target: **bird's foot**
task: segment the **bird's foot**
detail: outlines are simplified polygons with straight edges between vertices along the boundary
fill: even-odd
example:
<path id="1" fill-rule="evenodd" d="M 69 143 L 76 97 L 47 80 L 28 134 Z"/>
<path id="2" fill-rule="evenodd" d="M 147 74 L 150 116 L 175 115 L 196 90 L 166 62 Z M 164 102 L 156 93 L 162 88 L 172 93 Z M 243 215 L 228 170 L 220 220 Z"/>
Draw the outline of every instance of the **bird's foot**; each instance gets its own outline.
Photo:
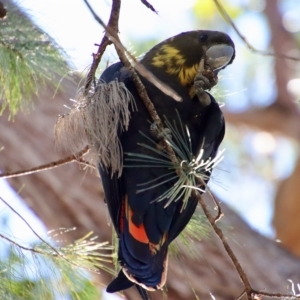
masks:
<path id="1" fill-rule="evenodd" d="M 217 76 L 211 71 L 207 71 L 205 70 L 196 74 L 194 81 L 194 85 L 196 94 L 202 94 L 205 90 L 209 90 L 214 86 L 217 84 L 218 80 Z"/>
<path id="2" fill-rule="evenodd" d="M 200 73 L 199 71 L 195 77 L 194 81 L 194 85 L 195 93 L 198 97 L 199 101 L 205 106 L 209 104 L 210 104 L 210 99 L 209 95 L 205 92 L 205 90 L 209 90 L 218 83 L 218 79 L 217 77 L 212 71 L 204 70 Z"/>

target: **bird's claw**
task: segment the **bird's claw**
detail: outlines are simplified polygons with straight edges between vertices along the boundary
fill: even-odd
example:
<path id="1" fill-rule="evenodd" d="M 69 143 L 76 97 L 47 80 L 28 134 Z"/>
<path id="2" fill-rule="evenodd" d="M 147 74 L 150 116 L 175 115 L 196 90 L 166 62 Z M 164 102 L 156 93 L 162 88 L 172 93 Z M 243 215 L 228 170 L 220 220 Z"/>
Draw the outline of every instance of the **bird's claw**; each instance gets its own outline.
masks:
<path id="1" fill-rule="evenodd" d="M 217 76 L 214 75 L 212 71 L 202 71 L 201 73 L 197 73 L 196 77 L 195 75 L 194 83 L 195 91 L 197 95 L 202 94 L 205 90 L 209 90 L 214 86 L 217 84 L 218 80 Z"/>
<path id="2" fill-rule="evenodd" d="M 201 74 L 197 74 L 194 80 L 194 83 L 195 91 L 197 95 L 201 94 L 207 89 L 208 89 L 210 84 L 209 79 L 208 79 L 204 76 Z"/>
<path id="3" fill-rule="evenodd" d="M 211 101 L 210 97 L 205 91 L 205 90 L 209 90 L 214 86 L 217 84 L 218 80 L 217 76 L 211 71 L 203 70 L 202 72 L 198 72 L 194 80 L 194 85 L 195 93 L 198 97 L 199 101 L 205 106 L 209 105 Z"/>

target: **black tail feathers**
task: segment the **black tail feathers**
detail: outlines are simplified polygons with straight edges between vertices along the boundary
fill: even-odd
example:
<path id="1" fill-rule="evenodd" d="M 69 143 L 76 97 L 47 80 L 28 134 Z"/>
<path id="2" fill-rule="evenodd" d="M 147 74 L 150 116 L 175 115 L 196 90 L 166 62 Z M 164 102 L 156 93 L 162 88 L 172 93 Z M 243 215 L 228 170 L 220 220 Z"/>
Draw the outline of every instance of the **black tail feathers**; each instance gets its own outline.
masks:
<path id="1" fill-rule="evenodd" d="M 107 286 L 106 291 L 109 293 L 114 293 L 123 290 L 127 289 L 135 285 L 142 299 L 143 300 L 149 300 L 148 296 L 147 291 L 140 286 L 130 281 L 124 274 L 122 270 L 121 270 L 116 278 Z"/>
<path id="2" fill-rule="evenodd" d="M 127 289 L 133 286 L 135 284 L 129 280 L 128 279 L 124 274 L 122 270 L 121 269 L 117 277 L 108 285 L 106 290 L 108 293 L 112 293 L 117 292 L 121 290 Z"/>

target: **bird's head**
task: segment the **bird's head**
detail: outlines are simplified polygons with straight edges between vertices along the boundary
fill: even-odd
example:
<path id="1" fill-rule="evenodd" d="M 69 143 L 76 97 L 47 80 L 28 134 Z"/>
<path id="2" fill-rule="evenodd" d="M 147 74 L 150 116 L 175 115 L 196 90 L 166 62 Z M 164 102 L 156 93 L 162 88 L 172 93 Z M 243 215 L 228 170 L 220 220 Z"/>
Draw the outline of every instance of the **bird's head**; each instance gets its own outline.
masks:
<path id="1" fill-rule="evenodd" d="M 215 75 L 233 61 L 235 56 L 235 49 L 234 44 L 230 37 L 226 34 L 218 31 L 200 30 L 195 31 L 185 32 L 170 38 L 158 44 L 145 54 L 144 58 L 141 61 L 146 67 L 163 69 L 166 73 L 177 77 L 181 84 L 188 87 L 192 85 L 199 68 L 201 60 L 204 59 L 204 68 L 213 71 Z"/>

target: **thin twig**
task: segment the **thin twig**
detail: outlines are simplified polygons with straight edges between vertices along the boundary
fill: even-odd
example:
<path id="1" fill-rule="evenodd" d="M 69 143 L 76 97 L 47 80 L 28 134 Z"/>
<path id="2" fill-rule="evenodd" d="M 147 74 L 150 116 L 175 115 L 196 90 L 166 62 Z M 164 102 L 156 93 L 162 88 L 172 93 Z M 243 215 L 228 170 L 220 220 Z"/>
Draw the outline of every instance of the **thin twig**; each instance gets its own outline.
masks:
<path id="1" fill-rule="evenodd" d="M 110 40 L 114 43 L 115 47 L 117 47 L 117 51 L 124 53 L 123 57 L 126 57 L 127 62 L 128 60 L 125 54 L 126 53 L 133 61 L 135 63 L 134 68 L 130 65 L 131 66 L 125 66 L 128 70 L 133 72 L 135 68 L 139 73 L 141 75 L 156 86 L 160 90 L 167 95 L 171 97 L 176 101 L 181 101 L 181 97 L 172 89 L 158 79 L 149 71 L 141 64 L 135 59 L 135 58 L 121 43 L 118 36 L 118 32 L 113 27 L 107 26 L 105 24 L 99 16 L 95 12 L 87 0 L 83 0 L 86 4 L 91 13 L 97 22 L 106 30 L 106 34 Z M 113 5 L 118 5 L 114 2 L 113 0 Z M 91 76 L 93 77 L 91 73 L 89 76 Z M 120 59 L 123 63 L 122 59 Z"/>
<path id="2" fill-rule="evenodd" d="M 111 43 L 106 36 L 104 36 L 98 48 L 98 50 L 96 54 L 93 54 L 93 61 L 88 73 L 86 77 L 86 81 L 85 83 L 84 90 L 87 91 L 90 87 L 94 79 L 95 73 L 101 60 L 103 54 L 107 46 L 111 44 Z"/>
<path id="3" fill-rule="evenodd" d="M 142 4 L 143 4 L 152 11 L 157 14 L 158 14 L 158 11 L 146 0 L 141 0 Z"/>
<path id="4" fill-rule="evenodd" d="M 57 253 L 53 253 L 47 252 L 33 248 L 30 248 L 23 246 L 11 239 L 2 234 L 0 234 L 0 238 L 1 238 L 8 241 L 8 242 L 21 249 L 25 251 L 27 251 L 42 255 L 46 255 L 54 257 L 59 257 L 63 259 L 70 264 L 76 267 L 81 268 L 90 272 L 92 272 L 96 274 L 98 274 L 100 273 L 96 270 L 82 266 L 78 264 L 73 262 L 68 259 L 62 254 L 58 252 Z M 51 247 L 52 250 L 53 248 L 49 243 L 45 243 L 48 244 L 46 245 Z M 109 257 L 111 256 L 107 255 L 105 256 L 109 256 Z"/>
<path id="5" fill-rule="evenodd" d="M 73 155 L 64 158 L 57 161 L 52 162 L 32 168 L 30 169 L 17 171 L 15 172 L 10 172 L 2 173 L 0 174 L 0 178 L 4 178 L 4 179 L 16 177 L 21 176 L 28 175 L 42 171 L 43 171 L 59 167 L 60 166 L 76 161 L 81 164 L 82 164 L 90 166 L 93 166 L 81 158 L 83 157 L 82 156 L 86 154 L 90 148 L 86 147 L 84 149 L 77 153 Z"/>
<path id="6" fill-rule="evenodd" d="M 63 259 L 67 262 L 72 265 L 86 270 L 90 272 L 92 272 L 97 274 L 100 273 L 96 270 L 82 266 L 70 260 L 61 253 L 54 247 L 39 235 L 31 226 L 20 213 L 19 213 L 6 201 L 0 196 L 0 200 L 8 207 L 19 217 L 21 218 L 37 238 L 50 248 L 53 252 L 53 253 L 46 252 L 36 249 L 32 248 L 28 248 L 21 245 L 12 240 L 7 237 L 0 234 L 0 238 L 1 237 L 10 242 L 21 249 L 44 255 L 50 255 L 54 257 L 59 257 Z"/>
<path id="7" fill-rule="evenodd" d="M 235 300 L 240 300 L 246 293 L 246 292 L 244 289 L 242 292 Z"/>
<path id="8" fill-rule="evenodd" d="M 228 255 L 232 261 L 240 277 L 240 278 L 244 285 L 246 291 L 250 291 L 253 289 L 252 288 L 245 272 L 241 266 L 237 258 L 229 245 L 225 236 L 220 228 L 216 225 L 216 221 L 211 214 L 206 204 L 200 194 L 195 191 L 193 191 L 194 194 L 201 206 L 208 220 L 216 233 L 220 239 Z M 252 299 L 248 297 L 249 300 L 251 300 Z"/>
<path id="9" fill-rule="evenodd" d="M 272 293 L 261 291 L 252 290 L 252 295 L 261 295 L 266 296 L 272 298 L 277 298 L 294 299 L 300 299 L 300 296 L 291 294 L 274 293 Z"/>
<path id="10" fill-rule="evenodd" d="M 266 56 L 271 56 L 277 58 L 281 58 L 296 61 L 300 61 L 300 58 L 295 57 L 283 54 L 281 54 L 260 50 L 256 49 L 253 45 L 250 44 L 246 38 L 240 31 L 235 24 L 232 19 L 227 12 L 224 7 L 220 4 L 219 0 L 213 0 L 218 9 L 219 13 L 221 14 L 225 21 L 227 21 L 232 27 L 239 37 L 240 37 L 250 50 L 261 55 Z"/>
<path id="11" fill-rule="evenodd" d="M 76 160 L 76 162 L 87 167 L 97 170 L 97 167 L 89 162 L 83 159 L 84 158 L 80 158 Z"/>
<path id="12" fill-rule="evenodd" d="M 21 215 L 6 201 L 0 196 L 0 200 L 14 212 L 18 217 L 22 219 L 22 220 L 29 228 L 34 234 L 37 238 L 43 242 L 48 246 L 58 255 L 60 255 L 60 253 L 52 246 L 39 235 L 31 226 L 25 219 L 22 215 Z"/>
<path id="13" fill-rule="evenodd" d="M 203 199 L 198 192 L 196 196 L 206 216 L 214 230 L 220 239 L 228 255 L 231 259 L 244 285 L 245 289 L 236 300 L 240 299 L 246 293 L 248 300 L 253 300 L 253 295 L 262 295 L 267 296 L 273 298 L 281 298 L 296 299 L 300 299 L 300 296 L 291 295 L 278 293 L 270 293 L 261 291 L 257 291 L 252 288 L 245 272 L 241 266 L 237 258 L 228 243 L 222 231 L 216 224 L 217 220 L 213 218 L 208 209 Z M 195 193 L 197 191 L 192 191 Z"/>
<path id="14" fill-rule="evenodd" d="M 221 209 L 220 203 L 219 202 L 215 197 L 208 186 L 203 179 L 199 178 L 196 179 L 200 182 L 200 184 L 205 186 L 205 189 L 208 193 L 213 201 L 215 205 L 215 209 L 217 210 L 217 214 L 214 218 L 214 221 L 215 223 L 219 221 L 223 216 L 224 215 Z"/>
<path id="15" fill-rule="evenodd" d="M 36 253 L 41 254 L 42 252 L 33 248 L 29 248 L 21 245 L 16 242 L 13 240 L 9 238 L 2 234 L 0 234 L 0 238 L 1 238 L 8 241 L 11 245 L 12 244 L 17 247 L 21 249 L 26 251 L 30 251 Z"/>
<path id="16" fill-rule="evenodd" d="M 87 73 L 86 81 L 84 89 L 85 91 L 89 91 L 88 90 L 95 77 L 95 73 L 97 69 L 102 57 L 105 50 L 108 45 L 112 44 L 112 41 L 110 41 L 107 35 L 104 35 L 100 44 L 98 48 L 97 54 L 93 54 L 93 61 L 90 69 L 88 75 Z M 111 12 L 107 27 L 112 29 L 117 32 L 118 32 L 118 25 L 119 13 L 120 9 L 117 9 L 117 7 L 112 6 Z M 99 18 L 100 19 L 96 21 L 103 23 L 101 24 L 104 28 L 106 26 L 103 21 Z M 84 0 L 84 1 L 90 10 L 90 6 L 88 2 Z"/>

